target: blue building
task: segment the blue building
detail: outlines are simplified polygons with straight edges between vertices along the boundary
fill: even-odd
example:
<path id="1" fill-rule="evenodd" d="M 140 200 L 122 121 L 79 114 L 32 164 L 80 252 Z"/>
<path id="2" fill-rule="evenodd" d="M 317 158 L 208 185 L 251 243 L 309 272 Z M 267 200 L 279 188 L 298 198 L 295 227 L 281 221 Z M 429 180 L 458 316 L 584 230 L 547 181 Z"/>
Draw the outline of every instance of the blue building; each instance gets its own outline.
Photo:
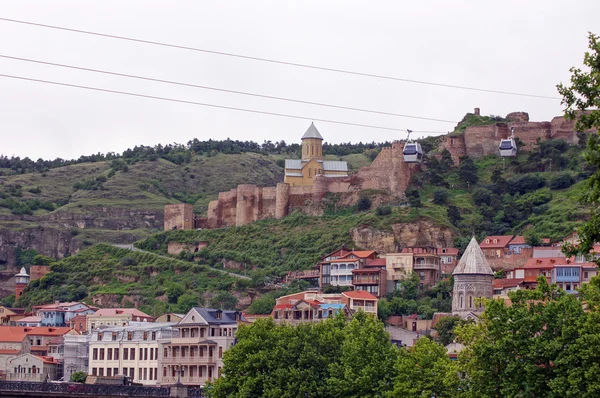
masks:
<path id="1" fill-rule="evenodd" d="M 520 254 L 523 248 L 531 248 L 531 246 L 526 243 L 524 236 L 519 236 L 517 235 L 510 241 L 508 245 L 509 253 L 514 254 Z"/>
<path id="2" fill-rule="evenodd" d="M 568 293 L 576 293 L 576 289 L 578 289 L 581 285 L 581 264 L 555 264 L 552 282 L 556 284 Z"/>
<path id="3" fill-rule="evenodd" d="M 41 326 L 68 326 L 70 320 L 77 315 L 85 315 L 95 313 L 97 308 L 89 306 L 83 303 L 77 302 L 67 302 L 63 303 L 59 302 L 55 302 L 54 304 L 50 304 L 38 306 L 34 306 L 33 309 L 38 317 L 40 317 L 40 322 Z"/>

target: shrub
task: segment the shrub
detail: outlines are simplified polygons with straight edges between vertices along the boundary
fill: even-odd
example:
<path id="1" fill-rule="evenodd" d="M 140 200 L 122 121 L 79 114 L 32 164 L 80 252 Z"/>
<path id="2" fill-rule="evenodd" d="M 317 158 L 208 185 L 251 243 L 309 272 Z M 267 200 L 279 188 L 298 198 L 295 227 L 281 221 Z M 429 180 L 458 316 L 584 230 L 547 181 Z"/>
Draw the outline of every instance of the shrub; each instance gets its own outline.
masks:
<path id="1" fill-rule="evenodd" d="M 357 204 L 357 210 L 360 211 L 366 211 L 371 209 L 372 204 L 371 200 L 367 197 L 365 196 L 361 196 L 358 201 Z"/>
<path id="2" fill-rule="evenodd" d="M 80 383 L 84 383 L 87 377 L 87 375 L 86 373 L 82 371 L 80 371 L 72 373 L 71 377 L 71 381 L 73 382 Z"/>
<path id="3" fill-rule="evenodd" d="M 411 207 L 418 208 L 422 206 L 419 190 L 413 188 L 406 191 L 406 197 L 408 202 Z"/>
<path id="4" fill-rule="evenodd" d="M 276 162 L 277 166 L 281 167 L 282 168 L 286 167 L 285 166 L 285 160 L 283 159 L 278 159 Z"/>
<path id="5" fill-rule="evenodd" d="M 559 189 L 565 189 L 569 187 L 574 184 L 574 179 L 571 175 L 570 173 L 560 173 L 556 175 L 551 178 L 549 183 L 550 189 L 556 190 Z"/>
<path id="6" fill-rule="evenodd" d="M 473 192 L 472 196 L 473 198 L 474 203 L 479 206 L 486 205 L 490 205 L 492 197 L 492 192 L 485 188 L 476 188 Z"/>
<path id="7" fill-rule="evenodd" d="M 433 202 L 434 203 L 438 205 L 442 205 L 446 203 L 450 195 L 449 194 L 448 190 L 444 189 L 438 189 L 434 191 Z"/>
<path id="8" fill-rule="evenodd" d="M 509 192 L 513 195 L 517 193 L 522 194 L 529 192 L 534 191 L 541 188 L 545 186 L 546 181 L 542 175 L 536 174 L 526 174 L 522 175 L 516 175 L 509 179 Z"/>
<path id="9" fill-rule="evenodd" d="M 387 205 L 385 206 L 381 206 L 377 208 L 376 214 L 379 216 L 387 216 L 391 214 L 392 212 L 392 210 L 391 206 Z"/>

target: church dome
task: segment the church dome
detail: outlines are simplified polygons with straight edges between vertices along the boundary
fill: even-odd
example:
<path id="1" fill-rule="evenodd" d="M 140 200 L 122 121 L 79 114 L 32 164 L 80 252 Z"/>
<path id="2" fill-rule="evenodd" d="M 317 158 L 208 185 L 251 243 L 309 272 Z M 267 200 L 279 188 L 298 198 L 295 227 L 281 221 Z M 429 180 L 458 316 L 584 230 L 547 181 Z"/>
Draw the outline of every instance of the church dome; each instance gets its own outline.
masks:
<path id="1" fill-rule="evenodd" d="M 474 236 L 470 242 L 465 251 L 458 264 L 453 271 L 453 275 L 466 274 L 489 275 L 495 275 Z"/>
<path id="2" fill-rule="evenodd" d="M 307 139 L 318 139 L 323 140 L 323 138 L 317 129 L 314 125 L 314 123 L 311 123 L 311 124 L 305 133 L 302 137 L 302 140 Z"/>

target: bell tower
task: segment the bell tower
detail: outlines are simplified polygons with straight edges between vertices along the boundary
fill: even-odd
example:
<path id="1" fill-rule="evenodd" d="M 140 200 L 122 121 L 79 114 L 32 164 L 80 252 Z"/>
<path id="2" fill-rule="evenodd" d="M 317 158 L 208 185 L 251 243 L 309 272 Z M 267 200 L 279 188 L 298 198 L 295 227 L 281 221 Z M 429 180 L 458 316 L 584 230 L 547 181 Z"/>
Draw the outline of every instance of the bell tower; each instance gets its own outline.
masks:
<path id="1" fill-rule="evenodd" d="M 15 281 L 16 288 L 15 291 L 15 298 L 18 300 L 22 295 L 23 290 L 28 286 L 30 279 L 30 278 L 26 271 L 24 267 L 22 267 L 19 273 L 15 275 L 16 280 Z"/>
<path id="2" fill-rule="evenodd" d="M 323 160 L 322 147 L 323 138 L 317 129 L 312 122 L 311 124 L 305 133 L 302 138 L 302 160 L 307 161 L 312 159 Z"/>

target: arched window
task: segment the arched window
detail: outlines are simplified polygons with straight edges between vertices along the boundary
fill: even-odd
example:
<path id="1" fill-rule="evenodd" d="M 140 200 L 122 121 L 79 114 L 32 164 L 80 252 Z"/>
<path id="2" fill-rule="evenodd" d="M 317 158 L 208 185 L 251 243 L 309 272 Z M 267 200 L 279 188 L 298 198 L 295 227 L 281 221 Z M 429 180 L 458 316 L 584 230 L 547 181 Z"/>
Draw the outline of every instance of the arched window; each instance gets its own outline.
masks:
<path id="1" fill-rule="evenodd" d="M 314 154 L 314 144 L 311 144 L 311 156 L 315 155 Z"/>
<path id="2" fill-rule="evenodd" d="M 463 296 L 461 293 L 459 301 L 459 309 L 463 309 L 464 308 L 463 303 L 464 305 L 463 300 Z"/>
<path id="3" fill-rule="evenodd" d="M 469 295 L 469 308 L 473 308 L 473 299 L 472 295 Z"/>

